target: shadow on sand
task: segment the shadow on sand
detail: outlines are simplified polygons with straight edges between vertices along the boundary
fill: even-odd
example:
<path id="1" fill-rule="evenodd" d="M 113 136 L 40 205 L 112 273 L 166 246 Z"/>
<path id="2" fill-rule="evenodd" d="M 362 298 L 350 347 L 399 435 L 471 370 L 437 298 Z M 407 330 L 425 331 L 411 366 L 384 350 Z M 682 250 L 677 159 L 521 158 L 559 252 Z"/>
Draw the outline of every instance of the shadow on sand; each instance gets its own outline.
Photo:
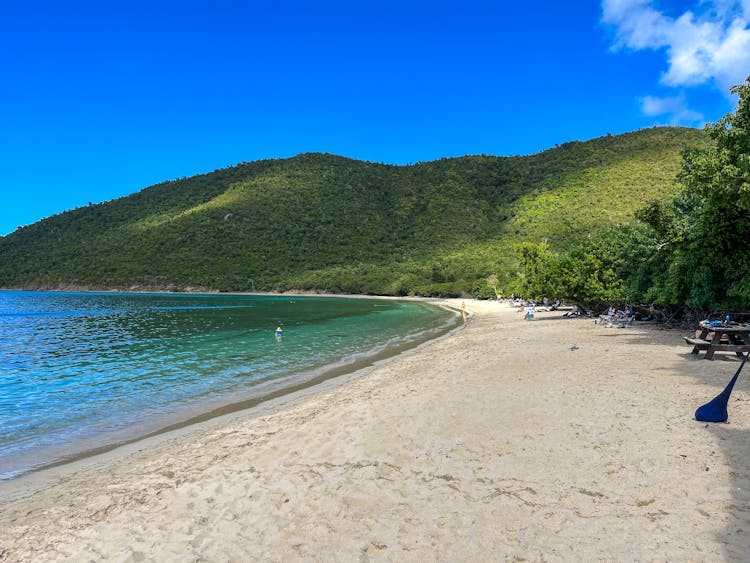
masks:
<path id="1" fill-rule="evenodd" d="M 736 383 L 728 405 L 729 420 L 725 423 L 692 422 L 713 435 L 720 449 L 711 453 L 728 466 L 731 481 L 731 500 L 722 509 L 726 514 L 727 524 L 720 537 L 716 538 L 726 551 L 726 561 L 748 561 L 748 546 L 750 540 L 747 536 L 750 525 L 750 429 L 732 426 L 732 410 L 737 410 L 750 394 L 750 365 L 746 365 Z M 678 329 L 666 329 L 650 323 L 636 321 L 633 326 L 619 329 L 615 326 L 608 328 L 602 325 L 599 337 L 606 340 L 617 338 L 637 345 L 675 346 L 678 374 L 698 383 L 711 386 L 713 391 L 706 393 L 705 400 L 697 400 L 690 413 L 691 418 L 695 409 L 708 402 L 722 391 L 733 376 L 742 361 L 734 352 L 716 352 L 712 360 L 705 360 L 704 353 L 692 354 L 690 345 L 684 344 L 683 337 L 690 330 Z M 534 322 L 558 322 L 562 320 L 593 323 L 591 318 L 573 319 L 560 316 L 536 318 Z M 659 369 L 674 375 L 672 366 Z M 707 472 L 712 459 L 706 459 Z"/>

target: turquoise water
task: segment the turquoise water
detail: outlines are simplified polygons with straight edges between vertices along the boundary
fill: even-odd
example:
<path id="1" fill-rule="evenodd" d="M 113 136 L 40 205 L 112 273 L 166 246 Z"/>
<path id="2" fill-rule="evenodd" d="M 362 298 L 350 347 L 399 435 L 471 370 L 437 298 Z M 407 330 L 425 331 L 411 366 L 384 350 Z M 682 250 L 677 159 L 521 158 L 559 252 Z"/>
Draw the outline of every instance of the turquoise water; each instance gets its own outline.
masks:
<path id="1" fill-rule="evenodd" d="M 342 366 L 445 330 L 456 318 L 452 313 L 428 304 L 403 301 L 317 297 L 86 293 L 0 292 L 0 480 L 102 447 L 137 438 L 225 405 L 238 402 L 317 375 L 334 365 Z M 275 336 L 277 326 L 283 327 L 283 337 Z"/>

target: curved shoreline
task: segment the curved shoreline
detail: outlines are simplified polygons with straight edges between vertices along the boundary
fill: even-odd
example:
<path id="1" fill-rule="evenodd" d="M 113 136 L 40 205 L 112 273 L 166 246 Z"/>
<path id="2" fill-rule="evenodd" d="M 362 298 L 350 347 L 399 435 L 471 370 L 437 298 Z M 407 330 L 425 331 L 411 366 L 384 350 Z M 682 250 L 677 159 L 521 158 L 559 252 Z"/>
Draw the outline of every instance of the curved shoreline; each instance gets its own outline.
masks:
<path id="1" fill-rule="evenodd" d="M 640 327 L 610 330 L 584 319 L 566 319 L 556 313 L 538 313 L 535 322 L 524 321 L 508 306 L 466 300 L 473 317 L 463 328 L 369 369 L 360 376 L 280 398 L 260 407 L 129 446 L 58 474 L 42 489 L 0 499 L 0 552 L 7 561 L 53 559 L 160 560 L 419 561 L 578 560 L 743 560 L 750 549 L 748 505 L 750 501 L 750 382 L 741 377 L 732 396 L 729 424 L 706 425 L 693 420 L 695 408 L 721 391 L 737 367 L 737 359 L 728 354 L 709 362 L 691 355 L 679 332 Z"/>
<path id="2" fill-rule="evenodd" d="M 87 460 L 108 454 L 117 457 L 117 451 L 136 446 L 140 443 L 162 438 L 168 440 L 172 436 L 187 433 L 194 427 L 198 429 L 213 421 L 219 422 L 234 415 L 251 414 L 253 410 L 268 403 L 272 405 L 286 397 L 302 397 L 323 389 L 341 385 L 365 373 L 370 369 L 418 349 L 434 340 L 438 340 L 463 327 L 460 317 L 460 310 L 457 306 L 436 300 L 410 299 L 414 301 L 425 302 L 456 312 L 456 317 L 441 327 L 423 333 L 417 338 L 368 353 L 362 358 L 341 364 L 334 364 L 314 371 L 313 375 L 297 374 L 288 375 L 279 380 L 288 382 L 271 381 L 260 384 L 250 392 L 247 398 L 218 405 L 152 431 L 63 456 L 55 460 L 37 465 L 0 480 L 0 503 L 3 499 L 3 491 L 26 490 L 26 494 L 44 487 L 47 481 L 43 476 L 55 476 L 69 466 L 74 470 Z M 37 482 L 30 490 L 24 480 Z M 343 296 L 339 297 L 370 298 L 369 296 Z M 234 295 L 267 295 L 261 294 L 238 293 Z M 28 479 L 38 474 L 42 477 L 36 479 Z M 388 297 L 381 297 L 381 299 L 399 299 Z"/>

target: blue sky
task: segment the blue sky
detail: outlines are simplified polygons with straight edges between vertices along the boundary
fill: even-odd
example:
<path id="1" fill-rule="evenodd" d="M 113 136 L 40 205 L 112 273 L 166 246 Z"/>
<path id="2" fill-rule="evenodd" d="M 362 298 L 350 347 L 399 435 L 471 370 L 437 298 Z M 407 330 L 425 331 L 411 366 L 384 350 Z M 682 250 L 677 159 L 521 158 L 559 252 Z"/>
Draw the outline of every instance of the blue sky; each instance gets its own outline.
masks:
<path id="1" fill-rule="evenodd" d="M 370 161 L 403 164 L 478 153 L 497 155 L 531 154 L 564 142 L 666 124 L 703 126 L 735 108 L 728 89 L 750 75 L 750 0 L 667 2 L 632 0 L 516 3 L 493 1 L 358 1 L 110 0 L 4 0 L 0 9 L 0 235 L 61 211 L 126 195 L 153 184 L 258 159 L 288 157 L 303 152 L 322 151 Z"/>

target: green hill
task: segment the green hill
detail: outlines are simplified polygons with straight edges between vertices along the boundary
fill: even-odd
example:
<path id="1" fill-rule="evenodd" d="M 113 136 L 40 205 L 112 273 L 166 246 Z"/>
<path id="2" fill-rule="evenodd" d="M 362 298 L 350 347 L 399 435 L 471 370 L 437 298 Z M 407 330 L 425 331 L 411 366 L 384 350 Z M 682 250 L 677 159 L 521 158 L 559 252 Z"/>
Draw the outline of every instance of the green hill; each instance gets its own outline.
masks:
<path id="1" fill-rule="evenodd" d="M 52 288 L 73 285 L 99 288 L 265 290 L 313 289 L 355 293 L 418 294 L 459 293 L 490 274 L 513 275 L 512 245 L 518 242 L 547 240 L 553 248 L 565 249 L 573 240 L 610 225 L 634 220 L 634 211 L 650 200 L 671 198 L 677 190 L 673 180 L 679 169 L 682 149 L 707 143 L 704 132 L 685 128 L 656 128 L 583 142 L 571 142 L 531 156 L 471 156 L 400 166 L 366 162 L 325 154 L 303 154 L 292 158 L 252 162 L 198 176 L 158 184 L 127 197 L 55 215 L 0 238 L 0 287 Z"/>

